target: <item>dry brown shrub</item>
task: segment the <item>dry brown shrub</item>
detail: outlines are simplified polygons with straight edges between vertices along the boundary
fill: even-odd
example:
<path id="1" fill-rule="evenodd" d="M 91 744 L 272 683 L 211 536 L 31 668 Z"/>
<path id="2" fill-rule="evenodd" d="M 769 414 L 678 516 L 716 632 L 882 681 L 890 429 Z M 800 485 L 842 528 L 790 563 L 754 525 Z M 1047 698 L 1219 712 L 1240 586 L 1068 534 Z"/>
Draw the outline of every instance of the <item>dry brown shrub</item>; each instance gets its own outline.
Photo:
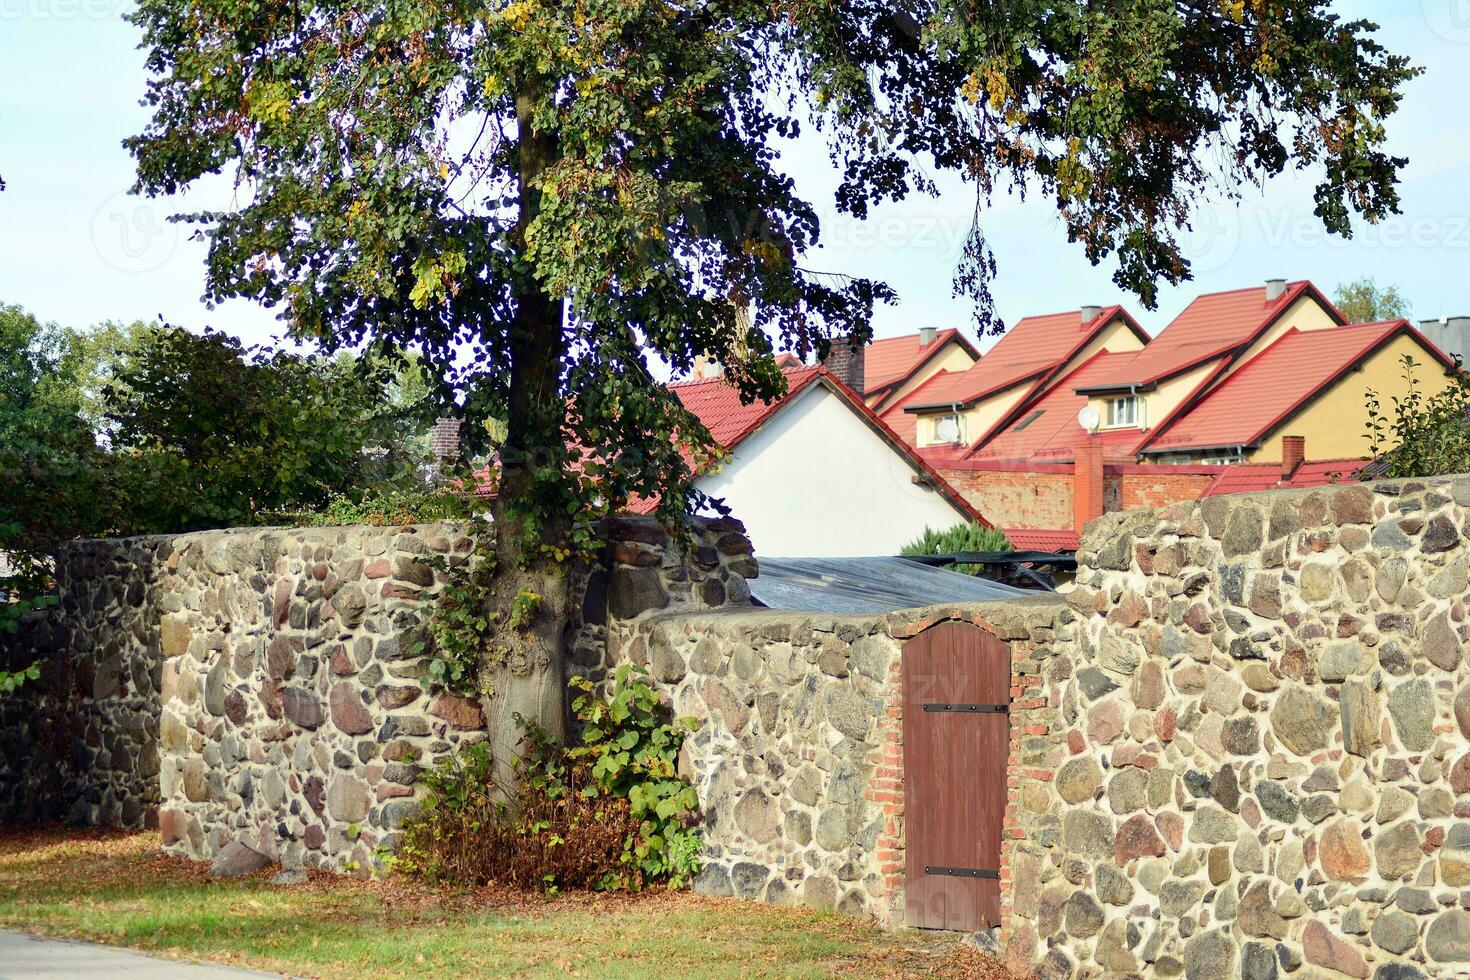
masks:
<path id="1" fill-rule="evenodd" d="M 631 813 L 628 799 L 604 795 L 586 796 L 579 790 L 590 783 L 582 767 L 570 769 L 566 784 L 549 793 L 544 783 L 526 778 L 509 798 L 493 782 L 488 752 L 470 749 L 459 758 L 455 769 L 435 776 L 430 798 L 405 824 L 396 864 L 402 870 L 431 881 L 470 886 L 496 884 L 520 888 L 571 889 L 607 887 L 629 874 L 623 859 L 628 841 L 639 833 L 640 823 Z"/>

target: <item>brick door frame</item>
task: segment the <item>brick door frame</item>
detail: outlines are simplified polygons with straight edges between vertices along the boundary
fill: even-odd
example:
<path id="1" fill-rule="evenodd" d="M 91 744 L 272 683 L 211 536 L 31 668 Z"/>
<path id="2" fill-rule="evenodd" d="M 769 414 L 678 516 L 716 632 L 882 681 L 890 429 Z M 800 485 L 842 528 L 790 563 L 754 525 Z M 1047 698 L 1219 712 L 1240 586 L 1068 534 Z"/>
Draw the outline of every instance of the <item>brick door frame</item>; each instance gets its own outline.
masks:
<path id="1" fill-rule="evenodd" d="M 925 610 L 922 619 L 895 618 L 889 625 L 889 636 L 902 643 L 940 624 L 953 622 L 974 626 L 996 637 L 1010 648 L 1010 690 L 1011 707 L 1006 774 L 1006 794 L 1000 851 L 1000 941 L 1002 948 L 1010 941 L 1012 913 L 1012 859 L 1017 842 L 1027 836 L 1017 820 L 1017 804 L 1021 774 L 1021 740 L 1025 735 L 1040 734 L 1026 716 L 1030 710 L 1046 705 L 1045 697 L 1036 697 L 1031 689 L 1041 687 L 1041 677 L 1019 674 L 1016 666 L 1030 657 L 1035 644 L 1029 640 L 1003 639 L 993 624 L 977 612 L 955 608 Z M 883 827 L 876 846 L 886 901 L 878 918 L 889 927 L 903 927 L 906 913 L 905 892 L 906 862 L 904 809 L 902 644 L 890 667 L 886 686 L 891 693 L 879 723 L 877 745 L 868 758 L 875 768 L 866 796 L 883 812 Z M 1051 772 L 1027 771 L 1026 778 L 1051 780 Z"/>

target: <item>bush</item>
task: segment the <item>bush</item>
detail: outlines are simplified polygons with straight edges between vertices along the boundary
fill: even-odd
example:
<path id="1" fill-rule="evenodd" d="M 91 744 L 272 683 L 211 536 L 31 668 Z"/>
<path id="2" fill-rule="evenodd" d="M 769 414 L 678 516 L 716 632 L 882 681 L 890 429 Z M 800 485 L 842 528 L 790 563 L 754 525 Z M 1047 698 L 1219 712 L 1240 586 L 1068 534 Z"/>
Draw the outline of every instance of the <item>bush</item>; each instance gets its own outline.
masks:
<path id="1" fill-rule="evenodd" d="M 289 511 L 268 515 L 268 521 L 303 526 L 328 527 L 354 525 L 389 526 L 468 520 L 472 507 L 464 494 L 445 489 L 423 490 L 388 489 L 371 491 L 356 499 L 345 496 L 336 497 L 320 509 L 311 511 Z"/>
<path id="2" fill-rule="evenodd" d="M 936 555 L 963 552 L 1007 552 L 1012 550 L 1012 544 L 1000 530 L 987 527 L 977 522 L 962 522 L 941 532 L 927 527 L 921 537 L 902 548 L 900 555 Z M 963 574 L 978 575 L 983 570 L 979 565 L 953 565 L 950 569 Z"/>
<path id="3" fill-rule="evenodd" d="M 474 743 L 423 777 L 431 792 L 406 824 L 395 867 L 433 881 L 475 886 L 491 883 L 546 889 L 639 889 L 657 881 L 680 887 L 698 870 L 699 839 L 693 825 L 697 800 L 694 788 L 676 774 L 676 758 L 690 727 L 686 721 L 672 721 L 642 673 L 625 666 L 617 670 L 610 698 L 601 698 L 586 678 L 573 678 L 573 709 L 582 727 L 580 742 L 570 747 L 553 744 L 538 727 L 517 716 L 529 746 L 517 767 L 517 786 L 509 793 L 496 784 L 489 743 Z"/>
<path id="4" fill-rule="evenodd" d="M 1416 375 L 1414 359 L 1407 355 L 1402 359 L 1407 386 L 1405 396 L 1393 398 L 1391 411 L 1384 409 L 1376 392 L 1369 392 L 1367 404 L 1369 420 L 1367 424 L 1370 448 L 1378 464 L 1367 468 L 1373 477 L 1406 478 L 1470 472 L 1470 379 L 1460 370 L 1455 371 L 1450 386 L 1434 396 L 1426 396 Z"/>

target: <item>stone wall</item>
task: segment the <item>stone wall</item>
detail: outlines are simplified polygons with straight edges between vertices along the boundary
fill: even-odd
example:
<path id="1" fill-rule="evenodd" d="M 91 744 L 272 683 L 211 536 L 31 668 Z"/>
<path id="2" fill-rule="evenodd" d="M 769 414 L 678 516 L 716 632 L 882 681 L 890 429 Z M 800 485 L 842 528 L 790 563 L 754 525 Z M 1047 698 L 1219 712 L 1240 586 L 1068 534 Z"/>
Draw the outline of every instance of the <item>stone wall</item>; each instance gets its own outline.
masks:
<path id="1" fill-rule="evenodd" d="M 1014 770 L 1017 798 L 1011 866 L 1014 885 L 1005 941 L 1016 965 L 1039 963 L 1042 978 L 1113 975 L 1269 978 L 1306 968 L 1300 975 L 1401 978 L 1463 974 L 1470 969 L 1470 672 L 1466 664 L 1469 477 L 1214 498 L 1152 512 L 1106 516 L 1088 527 L 1070 605 L 1079 617 L 1075 642 L 1037 657 L 1037 695 L 1012 720 L 1030 730 L 1031 763 Z"/>
<path id="2" fill-rule="evenodd" d="M 61 608 L 30 623 L 26 639 L 7 652 L 12 663 L 43 655 L 48 677 L 1 705 L 0 815 L 9 820 L 65 816 L 79 822 L 139 826 L 157 821 L 168 848 L 206 859 L 234 840 L 285 863 L 367 871 L 419 796 L 418 774 L 485 728 L 478 702 L 424 690 L 423 625 L 442 576 L 431 559 L 463 563 L 474 545 L 461 526 L 433 526 L 235 530 L 76 544 L 59 561 Z M 695 540 L 681 548 L 649 519 L 610 522 L 606 553 L 598 564 L 579 573 L 579 639 L 647 609 L 697 609 L 749 601 L 742 573 L 755 571 L 738 521 L 698 522 Z M 60 745 L 55 753 L 29 751 L 36 742 Z"/>
<path id="3" fill-rule="evenodd" d="M 14 671 L 39 661 L 42 676 L 0 699 L 0 819 L 27 822 L 62 820 L 78 823 L 137 827 L 157 820 L 161 655 L 148 624 L 154 614 L 146 600 L 156 585 L 151 552 L 135 542 L 81 543 L 73 546 L 57 570 L 60 602 L 53 610 L 27 616 L 18 635 L 0 641 L 0 664 Z M 87 650 L 83 657 L 69 656 L 71 648 Z"/>
<path id="4" fill-rule="evenodd" d="M 703 821 L 705 867 L 694 887 L 702 893 L 834 909 L 896 925 L 903 923 L 904 829 L 901 652 L 906 638 L 937 622 L 958 618 L 1028 646 L 1036 636 L 1044 649 L 1055 638 L 1051 626 L 1058 617 L 1076 618 L 1052 596 L 865 616 L 831 616 L 746 609 L 698 614 L 648 614 L 611 632 L 601 673 L 625 661 L 645 665 L 677 715 L 695 719 L 697 730 L 686 743 L 680 768 L 697 788 Z M 1013 726 L 1013 751 L 1022 752 L 1023 729 Z"/>

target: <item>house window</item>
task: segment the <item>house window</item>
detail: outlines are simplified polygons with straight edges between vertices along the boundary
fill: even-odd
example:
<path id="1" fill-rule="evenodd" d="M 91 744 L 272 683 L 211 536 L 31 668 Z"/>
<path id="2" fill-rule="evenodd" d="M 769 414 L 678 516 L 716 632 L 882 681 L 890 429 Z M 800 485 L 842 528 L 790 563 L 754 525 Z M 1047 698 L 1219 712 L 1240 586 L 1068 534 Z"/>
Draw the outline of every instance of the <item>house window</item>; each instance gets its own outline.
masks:
<path id="1" fill-rule="evenodd" d="M 951 443 L 958 443 L 962 441 L 962 420 L 958 414 L 949 414 L 936 419 L 934 423 L 935 442 L 940 444 Z"/>
<path id="2" fill-rule="evenodd" d="M 1109 399 L 1107 411 L 1107 426 L 1111 428 L 1134 427 L 1139 426 L 1139 407 L 1137 397 L 1133 396 Z"/>

